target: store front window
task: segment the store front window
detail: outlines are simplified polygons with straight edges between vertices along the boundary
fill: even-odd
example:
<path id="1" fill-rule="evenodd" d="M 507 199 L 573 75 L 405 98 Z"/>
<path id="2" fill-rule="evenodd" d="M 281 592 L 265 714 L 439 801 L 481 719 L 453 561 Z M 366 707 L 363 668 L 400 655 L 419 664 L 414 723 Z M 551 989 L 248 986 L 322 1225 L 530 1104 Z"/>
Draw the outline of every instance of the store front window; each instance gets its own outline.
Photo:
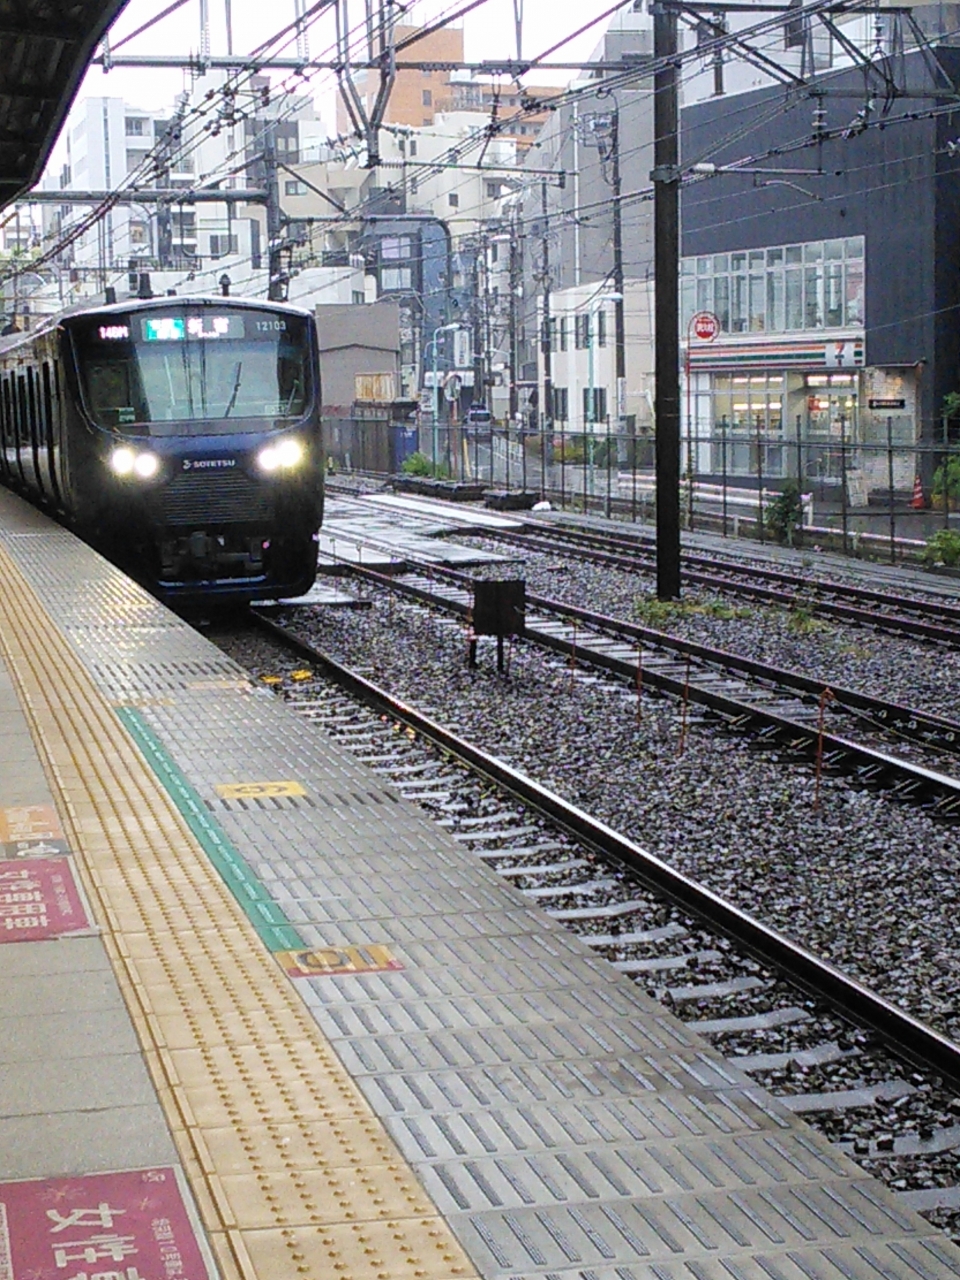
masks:
<path id="1" fill-rule="evenodd" d="M 711 447 L 712 470 L 732 475 L 778 477 L 785 474 L 786 459 L 783 444 L 785 381 L 784 374 L 713 375 L 711 388 L 713 427 Z"/>

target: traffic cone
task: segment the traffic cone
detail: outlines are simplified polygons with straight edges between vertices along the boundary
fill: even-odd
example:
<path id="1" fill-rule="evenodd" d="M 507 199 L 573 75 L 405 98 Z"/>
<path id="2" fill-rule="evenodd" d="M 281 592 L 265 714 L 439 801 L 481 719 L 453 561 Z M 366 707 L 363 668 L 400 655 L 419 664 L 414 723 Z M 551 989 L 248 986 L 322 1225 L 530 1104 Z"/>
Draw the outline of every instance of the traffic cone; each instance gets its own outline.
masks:
<path id="1" fill-rule="evenodd" d="M 926 503 L 922 483 L 918 473 L 916 474 L 912 497 L 910 501 L 909 506 L 914 509 L 921 510 L 926 509 Z"/>

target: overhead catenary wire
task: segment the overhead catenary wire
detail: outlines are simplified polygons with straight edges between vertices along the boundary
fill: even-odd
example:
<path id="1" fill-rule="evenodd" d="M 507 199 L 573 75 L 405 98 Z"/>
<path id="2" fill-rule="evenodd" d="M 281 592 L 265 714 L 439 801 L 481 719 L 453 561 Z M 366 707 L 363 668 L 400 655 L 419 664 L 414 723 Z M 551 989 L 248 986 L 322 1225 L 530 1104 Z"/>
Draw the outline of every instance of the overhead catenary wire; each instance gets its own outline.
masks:
<path id="1" fill-rule="evenodd" d="M 482 145 L 484 137 L 489 140 L 489 126 L 477 130 L 472 138 L 460 139 L 446 154 L 455 156 L 454 164 L 459 162 L 466 149 L 476 145 Z M 109 210 L 107 209 L 93 210 L 81 223 L 78 230 L 70 229 L 70 243 L 81 235 Z M 735 33 L 737 42 L 741 42 L 752 30 L 760 31 L 767 27 L 774 28 L 779 32 L 782 25 L 782 19 L 754 24 L 753 28 L 743 29 Z M 621 207 L 647 199 L 652 192 L 646 190 L 624 193 L 621 199 Z M 609 207 L 610 199 L 598 201 L 592 206 L 580 206 L 576 209 L 564 211 L 564 216 L 581 216 L 595 208 Z M 362 221 L 365 213 L 364 202 L 344 214 L 342 221 L 345 225 L 351 222 Z M 642 69 L 632 68 L 625 75 L 631 81 L 635 81 L 639 75 L 649 76 L 652 72 L 651 64 L 646 64 Z M 710 52 L 709 48 L 702 48 L 686 51 L 682 57 L 688 59 L 702 59 Z M 236 85 L 226 83 L 216 91 L 216 97 L 222 99 L 225 95 L 236 91 Z M 42 259 L 33 261 L 30 265 L 33 270 L 50 256 L 55 256 L 60 246 L 56 245 Z M 263 45 L 259 47 L 261 51 L 276 44 L 284 32 L 279 32 Z M 188 203 L 190 198 L 190 188 L 178 194 L 174 202 Z M 211 108 L 205 104 L 201 104 L 192 112 L 194 116 L 208 113 Z M 204 176 L 202 182 L 207 183 L 215 179 L 222 170 L 219 168 Z M 603 83 L 606 90 L 624 77 L 605 78 Z M 811 13 L 826 7 L 825 3 L 806 7 L 803 13 Z M 194 149 L 202 143 L 202 131 L 194 135 L 192 145 Z M 513 120 L 520 119 L 531 110 L 529 106 L 514 114 Z M 544 108 L 544 100 L 538 100 L 533 106 L 538 111 Z M 319 12 L 325 5 L 315 5 L 308 13 Z M 294 87 L 282 91 L 281 96 L 293 95 Z M 558 95 L 559 99 L 567 100 L 573 92 L 568 90 L 568 94 Z M 745 134 L 758 125 L 754 122 L 743 130 Z M 436 167 L 442 163 L 442 157 L 438 157 L 431 164 Z M 302 89 L 304 81 L 300 78 L 296 84 L 295 89 Z M 544 58 L 558 45 L 554 46 L 539 57 Z M 249 76 L 256 74 L 256 68 L 252 65 Z M 422 183 L 427 175 L 419 174 L 418 179 Z M 782 110 L 782 104 L 778 102 L 774 110 Z M 287 111 L 297 110 L 295 106 L 291 104 Z M 581 94 L 587 91 L 582 88 L 575 92 Z M 518 176 L 523 180 L 523 171 L 519 170 Z M 553 99 L 549 105 L 555 105 L 558 99 Z M 534 64 L 538 59 L 530 59 L 530 65 Z M 264 125 L 264 129 L 269 128 L 272 121 Z M 239 147 L 236 152 L 232 153 L 231 159 L 240 151 Z M 273 119 L 280 119 L 284 116 L 279 114 Z M 510 121 L 503 121 L 505 127 Z M 637 151 L 643 149 L 639 147 L 632 150 Z M 623 6 L 615 5 L 614 10 Z M 249 145 L 247 139 L 244 146 Z M 898 120 L 903 117 L 893 117 Z M 809 145 L 809 142 L 800 145 Z"/>
<path id="2" fill-rule="evenodd" d="M 292 23 L 288 24 L 259 45 L 250 55 L 249 66 L 241 73 L 236 73 L 182 117 L 180 127 L 200 119 L 211 110 L 211 99 L 225 99 L 260 72 L 258 62 L 268 60 L 266 55 L 282 41 L 281 48 L 296 41 L 308 24 L 316 20 L 329 5 L 330 0 L 318 0 Z M 55 244 L 39 256 L 30 260 L 29 269 L 34 270 L 53 260 L 101 220 L 116 204 L 116 198 L 109 198 L 92 210 L 60 236 Z M 167 139 L 161 138 L 136 167 L 128 173 L 112 192 L 113 196 L 136 189 L 138 182 L 155 172 L 158 157 Z M 171 203 L 187 202 L 189 193 L 171 190 Z M 0 283 L 19 274 L 19 265 L 12 270 L 0 273 Z M 362 32 L 362 23 L 350 33 Z M 64 204 L 69 203 L 66 191 Z"/>

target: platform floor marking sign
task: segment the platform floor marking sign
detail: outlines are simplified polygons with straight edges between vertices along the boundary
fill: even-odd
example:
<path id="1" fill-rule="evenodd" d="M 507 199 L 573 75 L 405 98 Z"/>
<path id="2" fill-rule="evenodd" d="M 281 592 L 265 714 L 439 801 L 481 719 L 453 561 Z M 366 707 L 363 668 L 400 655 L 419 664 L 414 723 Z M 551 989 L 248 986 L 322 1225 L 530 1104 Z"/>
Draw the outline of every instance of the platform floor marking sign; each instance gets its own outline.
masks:
<path id="1" fill-rule="evenodd" d="M 64 837 L 56 810 L 50 804 L 0 807 L 0 859 L 7 859 L 27 857 L 48 857 L 69 854 L 70 850 Z"/>
<path id="2" fill-rule="evenodd" d="M 74 1277 L 95 1272 L 102 1276 L 151 1280 L 155 1277 L 189 1276 L 194 1280 L 215 1276 L 214 1264 L 181 1188 L 179 1175 L 172 1167 L 0 1183 L 0 1275 L 5 1280 L 25 1280 L 56 1275 Z"/>
<path id="3" fill-rule="evenodd" d="M 252 692 L 252 685 L 249 679 L 243 678 L 223 678 L 219 679 L 207 679 L 190 681 L 186 682 L 186 688 L 193 690 L 211 690 L 215 691 L 232 690 L 247 693 Z"/>
<path id="4" fill-rule="evenodd" d="M 366 944 L 362 946 L 325 947 L 274 952 L 275 956 L 289 977 L 315 977 L 370 973 L 403 969 L 403 965 L 386 946 L 375 944 Z"/>
<path id="5" fill-rule="evenodd" d="M 291 780 L 281 780 L 277 781 L 256 781 L 216 785 L 215 790 L 222 799 L 231 800 L 306 796 L 306 789 L 298 782 Z"/>
<path id="6" fill-rule="evenodd" d="M 70 860 L 62 857 L 46 858 L 33 857 L 20 861 L 0 860 L 0 943 L 50 939 L 90 929 L 91 923 L 73 874 Z"/>

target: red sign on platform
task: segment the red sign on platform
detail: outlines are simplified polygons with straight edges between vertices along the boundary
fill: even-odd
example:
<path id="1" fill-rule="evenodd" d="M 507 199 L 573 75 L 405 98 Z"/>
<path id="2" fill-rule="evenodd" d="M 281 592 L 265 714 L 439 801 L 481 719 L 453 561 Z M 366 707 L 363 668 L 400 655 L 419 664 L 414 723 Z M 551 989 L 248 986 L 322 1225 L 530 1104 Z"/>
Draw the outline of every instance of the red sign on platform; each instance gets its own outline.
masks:
<path id="1" fill-rule="evenodd" d="M 90 928 L 90 923 L 73 875 L 69 859 L 62 858 L 30 858 L 20 862 L 0 861 L 0 943 L 49 939 Z M 1 1266 L 0 1280 L 5 1280 Z"/>
<path id="2" fill-rule="evenodd" d="M 693 315 L 691 323 L 694 335 L 700 341 L 713 341 L 718 335 L 720 331 L 720 323 L 718 318 L 715 314 L 708 312 L 700 312 Z"/>
<path id="3" fill-rule="evenodd" d="M 0 1184 L 0 1280 L 212 1280 L 213 1272 L 204 1255 L 172 1167 L 154 1169 Z"/>

